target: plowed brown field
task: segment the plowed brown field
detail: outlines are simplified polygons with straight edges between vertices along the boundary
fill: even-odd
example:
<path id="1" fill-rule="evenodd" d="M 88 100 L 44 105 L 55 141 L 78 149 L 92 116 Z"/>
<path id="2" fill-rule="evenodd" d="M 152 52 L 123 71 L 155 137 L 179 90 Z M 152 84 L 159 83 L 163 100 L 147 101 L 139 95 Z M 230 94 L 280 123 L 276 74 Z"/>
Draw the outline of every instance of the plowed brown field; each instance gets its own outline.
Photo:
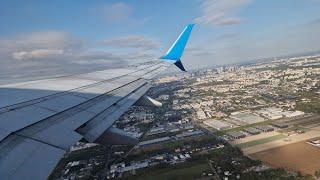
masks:
<path id="1" fill-rule="evenodd" d="M 302 142 L 296 143 L 283 146 L 251 154 L 249 156 L 255 159 L 258 159 L 272 166 L 277 167 L 282 167 L 290 170 L 297 171 L 301 172 L 303 174 L 307 174 L 314 175 L 315 171 L 320 169 L 320 148 L 310 145 L 304 141 Z"/>

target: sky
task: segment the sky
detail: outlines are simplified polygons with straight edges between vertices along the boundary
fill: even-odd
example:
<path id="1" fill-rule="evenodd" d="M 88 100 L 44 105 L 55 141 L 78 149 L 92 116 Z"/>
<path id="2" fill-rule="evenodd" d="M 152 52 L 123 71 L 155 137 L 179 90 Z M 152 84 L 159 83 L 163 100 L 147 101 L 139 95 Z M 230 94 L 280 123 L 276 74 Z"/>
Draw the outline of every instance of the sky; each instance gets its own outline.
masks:
<path id="1" fill-rule="evenodd" d="M 192 23 L 196 24 L 182 60 L 187 70 L 231 63 L 237 63 L 269 57 L 273 57 L 320 50 L 320 0 L 314 0 L 160 0 L 124 0 L 120 1 L 112 0 L 67 0 L 30 0 L 26 1 L 16 0 L 0 0 L 0 78 L 5 78 L 8 73 L 12 76 L 21 76 L 21 71 L 26 72 L 47 75 L 61 73 L 70 73 L 88 70 L 119 67 L 151 60 L 164 54 L 187 24 Z"/>

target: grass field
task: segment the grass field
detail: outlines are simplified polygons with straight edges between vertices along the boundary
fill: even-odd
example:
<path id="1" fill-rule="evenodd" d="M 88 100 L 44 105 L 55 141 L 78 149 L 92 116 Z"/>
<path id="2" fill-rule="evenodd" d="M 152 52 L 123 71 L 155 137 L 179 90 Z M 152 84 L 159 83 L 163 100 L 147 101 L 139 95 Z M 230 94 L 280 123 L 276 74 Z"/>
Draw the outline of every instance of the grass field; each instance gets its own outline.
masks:
<path id="1" fill-rule="evenodd" d="M 262 144 L 270 142 L 281 139 L 287 137 L 284 135 L 280 134 L 278 135 L 277 135 L 261 139 L 248 142 L 239 144 L 237 145 L 236 146 L 240 148 L 247 148 L 253 146 Z"/>
<path id="2" fill-rule="evenodd" d="M 310 130 L 309 128 L 302 127 L 298 125 L 293 125 L 292 127 L 280 130 L 278 132 L 282 133 L 286 133 L 291 131 L 295 131 L 298 130 L 306 132 Z"/>

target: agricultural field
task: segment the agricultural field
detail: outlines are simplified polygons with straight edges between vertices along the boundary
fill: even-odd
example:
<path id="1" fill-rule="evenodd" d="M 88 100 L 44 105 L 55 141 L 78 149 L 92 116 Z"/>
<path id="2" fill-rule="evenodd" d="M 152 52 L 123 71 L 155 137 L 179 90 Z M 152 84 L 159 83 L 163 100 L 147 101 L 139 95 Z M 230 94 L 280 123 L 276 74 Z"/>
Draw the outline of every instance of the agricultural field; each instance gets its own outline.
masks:
<path id="1" fill-rule="evenodd" d="M 276 148 L 270 149 L 252 154 L 248 155 L 254 159 L 258 159 L 274 167 L 281 167 L 286 168 L 290 170 L 302 172 L 300 173 L 304 174 L 308 174 L 313 175 L 316 170 L 320 169 L 320 163 L 319 159 L 320 155 L 320 147 L 315 147 L 306 143 L 306 141 L 296 143 L 287 145 Z"/>

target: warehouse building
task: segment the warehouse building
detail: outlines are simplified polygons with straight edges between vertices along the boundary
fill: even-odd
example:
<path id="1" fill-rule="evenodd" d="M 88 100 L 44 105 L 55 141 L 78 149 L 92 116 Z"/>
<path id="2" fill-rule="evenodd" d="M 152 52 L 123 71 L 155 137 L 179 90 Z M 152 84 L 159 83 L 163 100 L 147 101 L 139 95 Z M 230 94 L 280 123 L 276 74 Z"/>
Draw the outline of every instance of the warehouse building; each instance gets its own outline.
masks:
<path id="1" fill-rule="evenodd" d="M 262 125 L 260 126 L 256 126 L 256 128 L 264 132 L 269 132 L 274 131 L 274 128 L 272 126 L 266 125 Z"/>
<path id="2" fill-rule="evenodd" d="M 217 130 L 223 130 L 232 128 L 232 125 L 224 121 L 217 120 L 211 119 L 203 121 L 204 124 Z"/>
<path id="3" fill-rule="evenodd" d="M 236 132 L 231 132 L 227 133 L 228 135 L 229 136 L 233 139 L 240 139 L 246 137 L 246 136 L 243 132 L 239 131 L 234 131 Z"/>
<path id="4" fill-rule="evenodd" d="M 244 129 L 244 131 L 252 135 L 256 135 L 261 133 L 261 131 L 255 128 L 251 127 Z"/>
<path id="5" fill-rule="evenodd" d="M 273 126 L 279 128 L 288 128 L 289 126 L 287 123 L 283 122 L 274 122 L 270 124 Z"/>
<path id="6" fill-rule="evenodd" d="M 138 146 L 143 147 L 141 146 L 146 146 L 150 145 L 164 142 L 169 141 L 172 139 L 169 137 L 163 137 L 161 138 L 153 139 L 151 140 L 143 141 L 139 143 L 138 142 Z"/>

